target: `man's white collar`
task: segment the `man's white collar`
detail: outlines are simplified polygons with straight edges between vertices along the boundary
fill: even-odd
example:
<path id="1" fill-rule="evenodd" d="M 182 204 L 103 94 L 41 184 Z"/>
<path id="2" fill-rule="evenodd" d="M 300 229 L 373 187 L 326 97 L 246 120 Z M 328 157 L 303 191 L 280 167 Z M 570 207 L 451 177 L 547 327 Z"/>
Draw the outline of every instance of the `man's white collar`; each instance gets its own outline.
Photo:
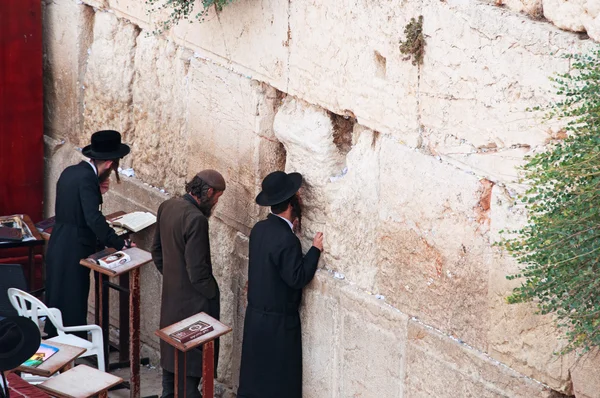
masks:
<path id="1" fill-rule="evenodd" d="M 87 160 L 86 161 L 89 165 L 90 163 L 90 165 L 94 170 L 96 174 L 97 175 L 98 175 L 98 171 L 97 168 L 91 161 Z"/>
<path id="2" fill-rule="evenodd" d="M 271 212 L 271 214 L 272 214 L 282 219 L 287 222 L 287 223 L 290 227 L 292 230 L 293 232 L 293 226 L 292 222 L 291 222 L 287 219 Z"/>

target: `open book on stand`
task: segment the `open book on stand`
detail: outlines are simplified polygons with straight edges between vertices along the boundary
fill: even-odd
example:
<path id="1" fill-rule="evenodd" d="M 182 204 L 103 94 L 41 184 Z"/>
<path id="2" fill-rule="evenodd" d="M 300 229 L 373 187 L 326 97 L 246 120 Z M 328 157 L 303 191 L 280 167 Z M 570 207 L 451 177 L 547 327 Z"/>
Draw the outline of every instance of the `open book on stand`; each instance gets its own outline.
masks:
<path id="1" fill-rule="evenodd" d="M 126 214 L 107 220 L 119 235 L 124 233 L 123 230 L 124 229 L 131 232 L 138 232 L 152 225 L 156 222 L 156 216 L 151 213 L 147 212 L 141 212 L 139 211 Z"/>

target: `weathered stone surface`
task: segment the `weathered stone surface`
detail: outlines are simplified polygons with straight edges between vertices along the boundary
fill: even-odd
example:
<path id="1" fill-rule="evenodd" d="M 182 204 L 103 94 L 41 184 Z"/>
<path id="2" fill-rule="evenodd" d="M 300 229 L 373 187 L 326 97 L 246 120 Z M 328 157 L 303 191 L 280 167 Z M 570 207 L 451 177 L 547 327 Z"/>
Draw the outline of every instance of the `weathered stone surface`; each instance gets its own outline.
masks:
<path id="1" fill-rule="evenodd" d="M 286 172 L 301 172 L 304 182 L 300 193 L 303 203 L 303 233 L 307 247 L 316 232 L 322 231 L 325 224 L 329 198 L 326 194 L 326 186 L 330 178 L 340 174 L 344 168 L 345 158 L 333 141 L 335 133 L 333 123 L 328 113 L 323 109 L 288 96 L 284 100 L 275 117 L 273 126 L 276 137 L 284 146 L 286 150 Z"/>
<path id="2" fill-rule="evenodd" d="M 408 314 L 417 316 L 425 322 L 457 336 L 475 346 L 485 349 L 488 313 L 487 308 L 487 287 L 489 263 L 486 259 L 486 243 L 482 236 L 487 228 L 477 219 L 483 187 L 476 177 L 439 162 L 434 158 L 406 148 L 387 139 L 381 143 L 380 158 L 380 203 L 379 207 L 380 225 L 378 232 L 378 269 L 374 291 L 385 296 L 387 301 Z"/>
<path id="3" fill-rule="evenodd" d="M 134 60 L 136 41 L 139 31 L 135 25 L 116 18 L 112 13 L 100 11 L 96 13 L 94 28 L 94 39 L 90 51 L 84 83 L 85 88 L 84 101 L 84 129 L 75 144 L 82 146 L 89 143 L 89 136 L 95 131 L 106 129 L 112 129 L 120 131 L 123 135 L 123 141 L 127 142 L 130 133 L 134 127 L 132 121 L 132 84 L 134 73 Z M 123 165 L 132 159 L 128 157 Z"/>
<path id="4" fill-rule="evenodd" d="M 132 160 L 131 165 L 139 178 L 174 193 L 182 193 L 187 175 L 189 131 L 188 110 L 189 77 L 188 72 L 192 53 L 176 46 L 173 42 L 140 34 L 137 38 L 135 57 L 135 77 L 132 90 L 133 116 L 133 128 L 128 136 L 128 141 L 132 146 Z M 166 167 L 155 167 L 160 164 Z"/>
<path id="5" fill-rule="evenodd" d="M 572 366 L 570 371 L 573 385 L 573 394 L 578 398 L 594 398 L 599 396 L 600 392 L 600 375 L 598 371 L 600 367 L 600 356 L 597 351 L 595 351 L 582 358 L 577 358 L 576 363 Z"/>
<path id="6" fill-rule="evenodd" d="M 322 262 L 329 268 L 342 273 L 351 281 L 368 290 L 372 290 L 378 267 L 377 261 L 380 193 L 379 158 L 382 142 L 378 133 L 356 124 L 354 130 L 355 144 L 346 157 L 347 173 L 327 186 L 328 202 L 328 210 L 334 217 L 328 218 L 324 231 L 326 248 Z"/>
<path id="7" fill-rule="evenodd" d="M 548 397 L 551 393 L 540 384 L 519 374 L 508 368 L 501 366 L 496 362 L 488 357 L 436 331 L 417 322 L 409 321 L 408 330 L 406 361 L 406 385 L 405 396 L 413 398 L 426 397 L 474 397 L 481 398 L 520 397 L 524 398 L 543 397 Z"/>
<path id="8" fill-rule="evenodd" d="M 557 26 L 562 29 L 578 32 L 586 32 L 593 39 L 600 41 L 600 5 L 597 1 L 591 0 L 543 0 L 543 6 L 544 16 Z"/>
<path id="9" fill-rule="evenodd" d="M 421 1 L 404 1 L 372 2 L 363 0 L 359 1 L 325 2 L 317 1 L 291 1 L 290 6 L 290 28 L 291 32 L 288 93 L 321 106 L 341 115 L 354 114 L 360 124 L 387 134 L 392 134 L 415 146 L 418 138 L 417 96 L 418 69 L 408 61 L 403 61 L 404 56 L 399 49 L 399 41 L 404 38 L 403 31 L 410 18 L 418 16 Z"/>
<path id="10" fill-rule="evenodd" d="M 227 190 L 220 200 L 216 210 L 217 215 L 246 234 L 259 217 L 260 211 L 254 200 L 260 189 L 260 179 L 269 172 L 281 166 L 283 155 L 280 144 L 271 138 L 273 133 L 263 125 L 261 118 L 266 118 L 272 120 L 274 112 L 275 90 L 259 83 L 228 71 L 204 60 L 193 59 L 190 68 L 189 115 L 187 119 L 194 122 L 188 124 L 189 150 L 188 176 L 192 176 L 201 169 L 212 168 L 221 171 L 227 182 Z M 270 153 L 262 159 L 260 154 Z"/>
<path id="11" fill-rule="evenodd" d="M 424 32 L 428 37 L 419 88 L 421 119 L 425 129 L 423 146 L 432 152 L 462 160 L 464 153 L 491 149 L 503 159 L 495 164 L 479 166 L 480 161 L 469 162 L 469 166 L 501 176 L 510 168 L 506 161 L 513 157 L 518 163 L 528 148 L 544 145 L 549 137 L 549 126 L 543 123 L 538 114 L 525 111 L 533 105 L 544 104 L 552 99 L 550 76 L 554 73 L 567 72 L 570 63 L 559 55 L 584 47 L 583 42 L 573 35 L 566 35 L 549 24 L 525 19 L 521 16 L 493 7 L 476 3 L 426 1 L 423 11 L 424 19 Z M 505 157 L 504 153 L 518 148 L 520 149 Z M 530 67 L 539 64 L 539 69 Z"/>
<path id="12" fill-rule="evenodd" d="M 237 285 L 234 283 L 237 272 L 238 263 L 234 255 L 237 231 L 221 221 L 217 217 L 212 217 L 209 222 L 210 228 L 211 252 L 211 256 L 213 264 L 213 271 L 218 283 L 220 291 L 221 307 L 221 322 L 227 325 L 235 325 L 236 319 L 236 299 L 238 295 Z M 234 346 L 234 335 L 230 333 L 220 339 L 220 351 L 218 369 L 218 380 L 232 386 L 233 378 L 237 379 L 238 375 L 232 372 L 232 362 Z"/>
<path id="13" fill-rule="evenodd" d="M 407 316 L 387 306 L 373 296 L 365 295 L 362 291 L 350 286 L 345 286 L 342 290 L 340 297 L 341 315 L 341 336 L 338 345 L 341 349 L 339 354 L 341 378 L 340 397 L 358 396 L 371 397 L 390 397 L 399 398 L 407 395 L 404 391 L 406 345 L 406 331 L 408 320 Z"/>
<path id="14" fill-rule="evenodd" d="M 203 55 L 227 66 L 231 65 L 236 69 L 255 79 L 265 81 L 284 91 L 287 79 L 288 49 L 289 44 L 288 13 L 288 2 L 273 0 L 263 0 L 259 2 L 251 1 L 236 1 L 224 7 L 222 12 L 216 13 L 212 6 L 202 23 L 194 20 L 190 23 L 184 21 L 173 29 L 171 33 L 177 42 L 195 50 Z M 201 9 L 200 2 L 196 3 L 195 15 Z"/>
<path id="15" fill-rule="evenodd" d="M 338 383 L 336 376 L 339 372 L 338 341 L 341 329 L 339 290 L 340 284 L 335 283 L 325 274 L 319 273 L 308 289 L 305 291 L 301 313 L 303 354 L 303 378 L 305 382 L 303 388 L 303 396 L 314 397 L 336 396 L 336 390 Z"/>
<path id="16" fill-rule="evenodd" d="M 77 137 L 81 132 L 83 125 L 82 113 L 83 87 L 82 82 L 88 56 L 87 51 L 92 42 L 92 32 L 94 13 L 91 8 L 74 2 L 61 1 L 43 3 L 44 61 L 44 93 L 45 115 L 45 133 L 54 137 L 67 138 Z"/>

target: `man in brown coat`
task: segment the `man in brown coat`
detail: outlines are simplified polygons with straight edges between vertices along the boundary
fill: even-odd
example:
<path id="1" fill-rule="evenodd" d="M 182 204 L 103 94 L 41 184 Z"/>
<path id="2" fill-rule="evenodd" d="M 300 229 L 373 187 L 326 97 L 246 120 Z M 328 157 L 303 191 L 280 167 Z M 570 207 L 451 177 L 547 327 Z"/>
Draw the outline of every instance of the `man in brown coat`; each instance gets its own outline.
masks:
<path id="1" fill-rule="evenodd" d="M 152 250 L 153 260 L 163 279 L 160 327 L 163 328 L 203 311 L 218 320 L 220 313 L 220 292 L 212 270 L 209 239 L 208 220 L 214 207 L 225 189 L 225 181 L 222 175 L 214 170 L 202 170 L 186 186 L 186 194 L 182 197 L 176 197 L 163 202 L 158 209 L 156 230 Z M 201 397 L 198 388 L 202 372 L 202 353 L 199 348 L 186 352 L 187 364 L 185 397 Z M 161 366 L 163 370 L 163 389 L 162 398 L 174 397 L 174 348 L 161 340 Z M 215 370 L 217 366 L 218 354 L 218 341 L 215 345 Z M 184 368 L 181 355 L 179 369 Z"/>

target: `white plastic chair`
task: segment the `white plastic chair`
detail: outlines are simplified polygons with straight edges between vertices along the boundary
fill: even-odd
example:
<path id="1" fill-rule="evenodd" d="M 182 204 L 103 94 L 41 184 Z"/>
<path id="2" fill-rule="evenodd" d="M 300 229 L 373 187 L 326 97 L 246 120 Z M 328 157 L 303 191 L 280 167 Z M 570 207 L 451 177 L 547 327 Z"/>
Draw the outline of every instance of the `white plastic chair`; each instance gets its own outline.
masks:
<path id="1" fill-rule="evenodd" d="M 98 363 L 98 369 L 103 372 L 105 371 L 105 365 L 102 329 L 98 325 L 63 326 L 62 315 L 59 309 L 55 308 L 49 308 L 35 297 L 21 290 L 14 288 L 8 288 L 8 295 L 11 303 L 17 311 L 19 315 L 32 319 L 35 323 L 39 325 L 39 317 L 47 316 L 47 320 L 52 323 L 56 329 L 58 336 L 49 339 L 47 340 L 78 347 L 87 349 L 80 357 L 96 356 Z M 92 338 L 91 341 L 86 340 L 69 333 L 70 332 L 89 332 Z M 30 305 L 28 309 L 28 302 Z"/>

